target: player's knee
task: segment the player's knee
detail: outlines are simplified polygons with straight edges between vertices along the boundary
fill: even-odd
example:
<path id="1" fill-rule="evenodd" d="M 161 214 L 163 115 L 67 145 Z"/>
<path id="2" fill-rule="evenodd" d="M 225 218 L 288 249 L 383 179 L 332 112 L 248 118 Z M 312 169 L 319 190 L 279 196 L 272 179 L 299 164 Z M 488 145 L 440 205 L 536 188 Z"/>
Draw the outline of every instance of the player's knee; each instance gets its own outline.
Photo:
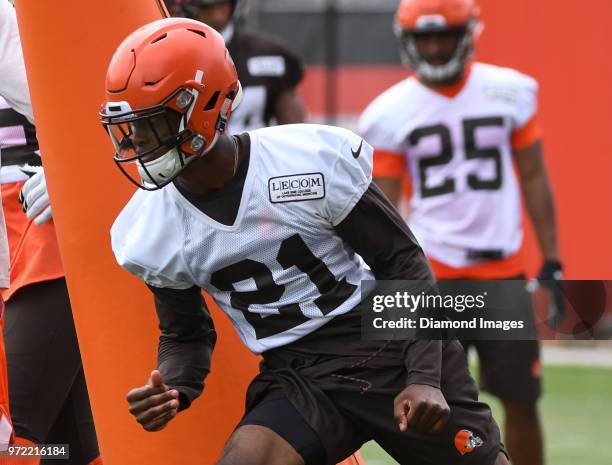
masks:
<path id="1" fill-rule="evenodd" d="M 232 450 L 230 453 L 223 455 L 216 465 L 242 465 L 240 464 L 249 465 L 263 465 L 265 462 L 257 457 L 252 454 L 247 454 L 241 451 Z"/>
<path id="2" fill-rule="evenodd" d="M 247 425 L 239 428 L 231 437 L 225 447 L 221 458 L 216 465 L 304 465 L 302 458 L 289 443 L 271 430 L 260 426 L 251 425 Z"/>
<path id="3" fill-rule="evenodd" d="M 231 446 L 224 451 L 221 458 L 216 465 L 305 465 L 302 460 L 298 460 L 293 457 L 284 456 L 277 451 L 267 450 L 264 448 L 248 448 L 241 446 Z"/>

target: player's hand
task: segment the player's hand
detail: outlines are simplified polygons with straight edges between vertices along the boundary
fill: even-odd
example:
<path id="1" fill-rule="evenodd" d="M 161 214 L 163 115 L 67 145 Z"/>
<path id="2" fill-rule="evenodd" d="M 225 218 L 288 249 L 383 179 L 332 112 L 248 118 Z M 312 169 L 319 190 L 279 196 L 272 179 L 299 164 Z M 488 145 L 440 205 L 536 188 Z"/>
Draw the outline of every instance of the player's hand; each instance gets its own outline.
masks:
<path id="1" fill-rule="evenodd" d="M 562 289 L 562 285 L 560 281 L 563 280 L 562 265 L 559 261 L 553 260 L 546 260 L 541 268 L 537 278 L 539 285 L 543 287 L 549 292 L 550 300 L 548 319 L 552 327 L 556 327 L 561 324 L 565 317 L 565 307 Z"/>
<path id="2" fill-rule="evenodd" d="M 436 433 L 441 431 L 448 421 L 450 414 L 450 409 L 440 389 L 427 385 L 411 384 L 400 393 L 396 397 L 394 401 L 394 415 L 399 427 L 400 431 L 406 432 L 409 427 L 420 433 Z"/>
<path id="3" fill-rule="evenodd" d="M 150 432 L 159 431 L 166 427 L 167 423 L 177 415 L 179 406 L 179 394 L 176 389 L 172 389 L 163 383 L 161 373 L 157 370 L 153 370 L 149 380 L 145 386 L 132 389 L 127 395 L 127 399 L 129 406 L 129 411 L 142 426 L 145 430 Z"/>
<path id="4" fill-rule="evenodd" d="M 40 225 L 51 219 L 52 215 L 43 166 L 31 166 L 27 164 L 19 169 L 30 178 L 24 184 L 20 192 L 19 199 L 24 211 L 29 219 L 33 219 L 36 225 Z"/>

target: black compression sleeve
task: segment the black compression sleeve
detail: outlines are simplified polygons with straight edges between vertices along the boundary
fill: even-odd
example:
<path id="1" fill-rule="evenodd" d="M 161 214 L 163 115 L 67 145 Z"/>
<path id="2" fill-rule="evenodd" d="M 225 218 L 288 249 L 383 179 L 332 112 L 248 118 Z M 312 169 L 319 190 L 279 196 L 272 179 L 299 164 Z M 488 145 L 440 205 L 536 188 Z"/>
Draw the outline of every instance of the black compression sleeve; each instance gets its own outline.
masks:
<path id="1" fill-rule="evenodd" d="M 200 395 L 204 387 L 204 380 L 210 369 L 211 358 L 216 340 L 216 334 L 213 323 L 199 288 L 195 287 L 183 290 L 160 288 L 149 286 L 155 297 L 155 304 L 160 324 L 161 335 L 159 339 L 158 354 L 158 367 L 166 384 L 179 390 L 180 411 L 189 407 L 192 401 Z"/>
<path id="2" fill-rule="evenodd" d="M 376 184 L 372 182 L 367 190 L 353 209 L 347 216 L 336 228 L 339 235 L 362 257 L 372 270 L 377 280 L 424 280 L 434 283 L 434 278 L 427 259 L 407 225 Z"/>
<path id="3" fill-rule="evenodd" d="M 428 260 L 407 225 L 376 184 L 373 182 L 350 213 L 336 228 L 338 233 L 364 260 L 370 267 L 377 280 L 400 280 L 423 281 L 423 288 L 429 290 L 435 282 Z M 405 362 L 407 370 L 407 384 L 425 384 L 440 388 L 442 343 L 437 340 L 413 340 L 407 344 L 405 352 Z"/>

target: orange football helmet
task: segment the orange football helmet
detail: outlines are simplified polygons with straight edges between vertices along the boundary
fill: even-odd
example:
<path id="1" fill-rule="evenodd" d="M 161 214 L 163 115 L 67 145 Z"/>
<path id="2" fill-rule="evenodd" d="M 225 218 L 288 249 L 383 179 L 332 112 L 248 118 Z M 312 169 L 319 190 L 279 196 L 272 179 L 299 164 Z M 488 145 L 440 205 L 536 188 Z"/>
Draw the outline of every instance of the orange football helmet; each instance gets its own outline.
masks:
<path id="1" fill-rule="evenodd" d="M 224 132 L 233 109 L 240 103 L 241 89 L 235 67 L 221 35 L 203 23 L 185 18 L 165 18 L 143 26 L 127 37 L 117 49 L 108 68 L 106 79 L 106 98 L 100 114 L 101 120 L 115 147 L 114 160 L 126 176 L 139 187 L 148 190 L 159 189 L 175 179 L 190 162 L 203 156 L 213 148 L 220 134 Z M 135 164 L 137 175 L 127 167 Z"/>
<path id="2" fill-rule="evenodd" d="M 431 82 L 442 82 L 460 73 L 473 55 L 476 41 L 482 30 L 482 24 L 479 19 L 480 11 L 475 0 L 401 0 L 395 18 L 394 30 L 400 42 L 403 62 L 425 79 Z M 417 49 L 415 42 L 415 34 L 456 32 L 462 35 L 455 52 L 448 62 L 440 65 L 433 65 L 423 58 Z"/>

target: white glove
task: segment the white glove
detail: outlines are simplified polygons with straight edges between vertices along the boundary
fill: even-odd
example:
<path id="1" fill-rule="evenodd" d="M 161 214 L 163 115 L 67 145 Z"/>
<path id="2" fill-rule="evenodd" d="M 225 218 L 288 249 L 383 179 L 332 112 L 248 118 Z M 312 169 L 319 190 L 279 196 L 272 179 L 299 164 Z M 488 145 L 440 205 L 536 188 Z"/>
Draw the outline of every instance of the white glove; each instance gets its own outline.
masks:
<path id="1" fill-rule="evenodd" d="M 43 166 L 31 166 L 27 164 L 19 168 L 23 173 L 30 177 L 24 184 L 19 195 L 19 202 L 23 205 L 23 209 L 29 219 L 32 219 L 36 225 L 40 225 L 51 219 L 52 215 L 51 207 L 49 203 L 49 199 Z"/>

